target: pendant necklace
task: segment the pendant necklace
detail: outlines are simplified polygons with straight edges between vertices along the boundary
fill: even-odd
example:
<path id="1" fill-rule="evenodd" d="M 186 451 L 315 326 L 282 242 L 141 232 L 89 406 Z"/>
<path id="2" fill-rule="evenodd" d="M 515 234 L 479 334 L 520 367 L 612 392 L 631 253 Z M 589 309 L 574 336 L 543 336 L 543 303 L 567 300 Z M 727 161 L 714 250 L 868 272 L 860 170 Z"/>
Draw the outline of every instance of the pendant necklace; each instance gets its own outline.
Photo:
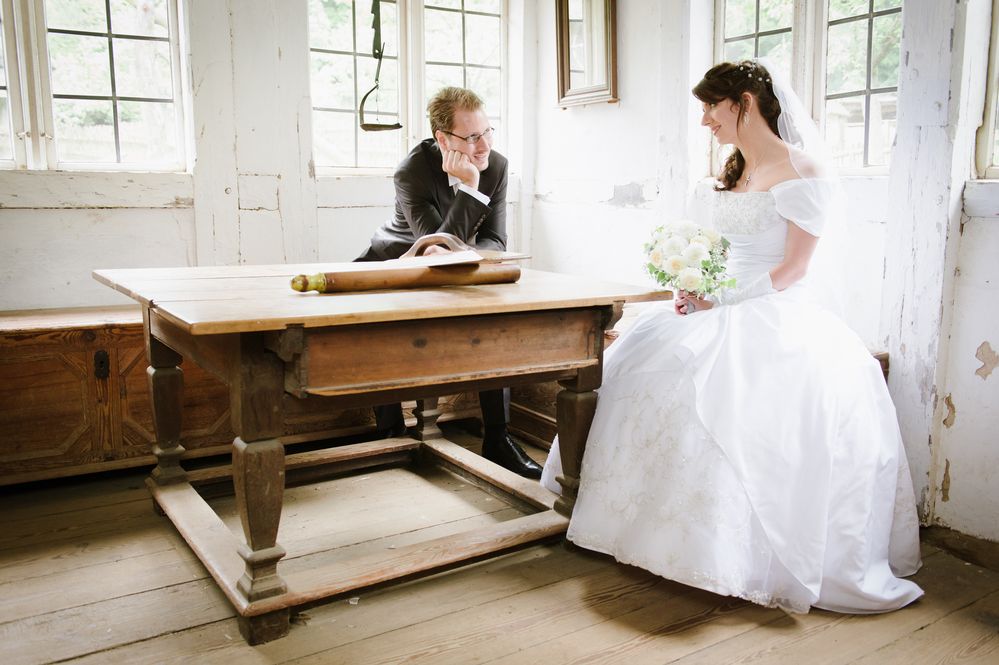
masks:
<path id="1" fill-rule="evenodd" d="M 745 187 L 748 188 L 756 171 L 769 152 L 770 145 L 768 145 L 761 158 L 757 162 L 752 172 L 747 174 L 745 182 Z"/>

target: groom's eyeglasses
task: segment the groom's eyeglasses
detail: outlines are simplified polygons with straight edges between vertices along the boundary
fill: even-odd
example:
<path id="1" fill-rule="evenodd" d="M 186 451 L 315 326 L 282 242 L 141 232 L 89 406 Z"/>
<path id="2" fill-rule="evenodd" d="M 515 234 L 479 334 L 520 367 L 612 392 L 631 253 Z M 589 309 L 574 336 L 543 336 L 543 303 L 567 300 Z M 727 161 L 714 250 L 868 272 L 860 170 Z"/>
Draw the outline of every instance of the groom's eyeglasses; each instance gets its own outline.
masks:
<path id="1" fill-rule="evenodd" d="M 464 141 L 468 144 L 473 145 L 477 144 L 483 138 L 491 140 L 496 128 L 490 127 L 480 134 L 472 134 L 466 137 L 461 136 L 445 130 L 440 130 L 444 132 L 444 133 Z"/>

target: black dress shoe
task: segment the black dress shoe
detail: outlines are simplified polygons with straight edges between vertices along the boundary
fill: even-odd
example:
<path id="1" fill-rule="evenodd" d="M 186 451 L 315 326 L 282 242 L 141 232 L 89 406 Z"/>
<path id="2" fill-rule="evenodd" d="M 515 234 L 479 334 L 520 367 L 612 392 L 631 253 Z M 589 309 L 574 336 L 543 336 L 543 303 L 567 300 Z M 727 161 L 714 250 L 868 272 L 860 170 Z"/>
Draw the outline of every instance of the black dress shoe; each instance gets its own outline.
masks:
<path id="1" fill-rule="evenodd" d="M 540 479 L 542 472 L 542 467 L 529 457 L 505 431 L 501 436 L 493 435 L 488 435 L 483 439 L 482 456 L 522 476 L 533 479 Z"/>

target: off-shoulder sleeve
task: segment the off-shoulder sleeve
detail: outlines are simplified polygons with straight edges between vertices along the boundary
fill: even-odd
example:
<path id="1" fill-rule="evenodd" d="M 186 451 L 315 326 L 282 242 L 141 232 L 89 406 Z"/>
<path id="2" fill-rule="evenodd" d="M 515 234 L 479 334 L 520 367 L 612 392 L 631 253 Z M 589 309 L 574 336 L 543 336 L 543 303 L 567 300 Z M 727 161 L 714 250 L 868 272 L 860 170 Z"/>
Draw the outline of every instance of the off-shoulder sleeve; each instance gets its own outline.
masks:
<path id="1" fill-rule="evenodd" d="M 778 214 L 813 236 L 821 236 L 828 220 L 833 216 L 835 194 L 837 187 L 836 180 L 828 178 L 803 178 L 785 181 L 771 188 Z"/>

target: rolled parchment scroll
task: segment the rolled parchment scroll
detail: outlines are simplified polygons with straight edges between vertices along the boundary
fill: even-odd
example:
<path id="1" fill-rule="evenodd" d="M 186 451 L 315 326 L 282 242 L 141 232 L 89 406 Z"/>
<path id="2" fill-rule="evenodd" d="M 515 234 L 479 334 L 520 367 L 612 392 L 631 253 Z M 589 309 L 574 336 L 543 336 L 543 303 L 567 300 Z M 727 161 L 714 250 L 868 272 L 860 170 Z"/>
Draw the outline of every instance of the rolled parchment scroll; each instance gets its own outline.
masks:
<path id="1" fill-rule="evenodd" d="M 518 265 L 506 263 L 465 263 L 456 265 L 422 266 L 405 267 L 397 265 L 390 267 L 376 267 L 379 263 L 370 263 L 370 268 L 333 272 L 323 272 L 310 275 L 298 275 L 291 279 L 291 288 L 299 292 L 313 291 L 324 293 L 469 285 L 512 283 L 520 278 L 521 270 Z"/>

